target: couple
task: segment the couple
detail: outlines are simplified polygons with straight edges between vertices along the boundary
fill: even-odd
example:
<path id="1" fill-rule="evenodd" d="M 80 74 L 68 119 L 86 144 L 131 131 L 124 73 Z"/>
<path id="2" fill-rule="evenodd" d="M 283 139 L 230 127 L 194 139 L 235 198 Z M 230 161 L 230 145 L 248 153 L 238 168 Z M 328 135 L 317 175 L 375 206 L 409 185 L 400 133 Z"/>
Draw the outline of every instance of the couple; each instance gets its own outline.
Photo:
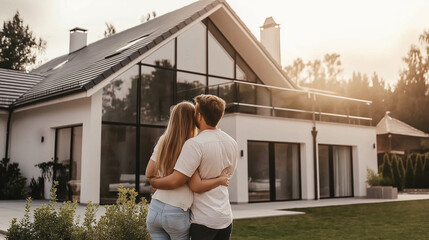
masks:
<path id="1" fill-rule="evenodd" d="M 229 239 L 232 231 L 232 214 L 228 190 L 229 180 L 235 170 L 238 153 L 237 141 L 216 127 L 225 112 L 225 101 L 218 97 L 211 95 L 200 95 L 194 98 L 195 106 L 189 102 L 181 102 L 172 109 L 169 122 L 166 131 L 160 138 L 154 149 L 146 170 L 146 176 L 150 178 L 151 186 L 156 190 L 152 197 L 147 217 L 147 227 L 152 239 L 186 239 L 190 237 L 194 240 L 207 239 Z M 196 136 L 198 126 L 200 133 Z"/>

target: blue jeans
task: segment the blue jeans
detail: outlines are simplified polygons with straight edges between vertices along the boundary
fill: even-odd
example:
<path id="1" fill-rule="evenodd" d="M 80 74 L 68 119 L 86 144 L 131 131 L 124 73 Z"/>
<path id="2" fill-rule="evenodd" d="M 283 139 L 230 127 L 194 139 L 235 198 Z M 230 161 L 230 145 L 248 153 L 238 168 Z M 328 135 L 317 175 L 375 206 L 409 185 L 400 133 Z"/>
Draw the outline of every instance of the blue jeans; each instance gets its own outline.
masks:
<path id="1" fill-rule="evenodd" d="M 152 240 L 157 240 L 172 239 L 177 240 L 184 239 L 189 240 L 190 236 L 189 233 L 190 225 L 190 221 L 189 210 L 185 211 L 183 209 L 166 204 L 156 199 L 152 199 L 148 211 L 146 225 L 147 223 L 147 229 L 150 234 Z"/>

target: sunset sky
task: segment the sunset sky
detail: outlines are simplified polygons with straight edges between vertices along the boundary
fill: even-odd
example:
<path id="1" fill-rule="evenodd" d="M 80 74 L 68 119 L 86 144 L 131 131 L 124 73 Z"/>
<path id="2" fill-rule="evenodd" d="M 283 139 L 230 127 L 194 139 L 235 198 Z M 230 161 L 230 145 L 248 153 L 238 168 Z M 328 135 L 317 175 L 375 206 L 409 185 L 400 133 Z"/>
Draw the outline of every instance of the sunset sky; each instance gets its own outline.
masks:
<path id="1" fill-rule="evenodd" d="M 375 71 L 390 84 L 394 84 L 398 79 L 398 72 L 402 66 L 402 59 L 408 51 L 411 44 L 418 44 L 418 37 L 425 29 L 429 29 L 429 1 L 423 0 L 411 0 L 407 1 L 391 0 L 362 0 L 358 1 L 328 0 L 321 1 L 315 0 L 294 1 L 284 0 L 226 0 L 255 36 L 259 39 L 259 28 L 263 23 L 266 17 L 272 16 L 281 27 L 282 66 L 290 65 L 299 56 L 305 62 L 323 57 L 325 53 L 337 53 L 341 55 L 341 59 L 344 70 L 343 77 L 348 79 L 353 72 L 361 72 L 370 75 Z M 106 22 L 112 23 L 116 28 L 118 32 L 139 24 L 142 17 L 154 10 L 159 16 L 191 3 L 194 0 L 124 0 L 120 1 L 104 0 L 0 0 L 0 22 L 11 18 L 18 9 L 27 25 L 29 24 L 34 33 L 47 41 L 47 50 L 41 58 L 45 61 L 68 52 L 69 36 L 68 30 L 78 26 L 89 30 L 88 43 L 96 41 L 102 38 Z"/>

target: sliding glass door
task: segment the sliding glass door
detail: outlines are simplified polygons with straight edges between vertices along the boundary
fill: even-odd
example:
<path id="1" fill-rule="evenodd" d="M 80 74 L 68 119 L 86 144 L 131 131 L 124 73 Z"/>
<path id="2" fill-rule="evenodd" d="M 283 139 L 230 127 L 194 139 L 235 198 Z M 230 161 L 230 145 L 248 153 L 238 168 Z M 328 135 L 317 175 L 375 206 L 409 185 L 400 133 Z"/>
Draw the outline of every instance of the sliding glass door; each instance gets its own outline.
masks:
<path id="1" fill-rule="evenodd" d="M 249 180 L 248 184 L 249 202 L 273 201 L 286 200 L 295 200 L 301 198 L 300 181 L 299 144 L 250 141 L 248 143 L 248 174 Z"/>
<path id="2" fill-rule="evenodd" d="M 323 198 L 346 197 L 353 197 L 353 180 L 352 157 L 352 151 L 350 146 L 319 145 L 319 181 L 320 197 Z"/>

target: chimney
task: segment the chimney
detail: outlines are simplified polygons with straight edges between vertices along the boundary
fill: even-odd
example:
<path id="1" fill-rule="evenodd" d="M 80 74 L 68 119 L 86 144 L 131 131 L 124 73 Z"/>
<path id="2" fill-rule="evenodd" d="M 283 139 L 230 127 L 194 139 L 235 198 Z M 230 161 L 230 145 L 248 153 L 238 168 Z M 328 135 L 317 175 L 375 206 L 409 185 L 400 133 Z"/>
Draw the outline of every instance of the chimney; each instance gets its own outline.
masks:
<path id="1" fill-rule="evenodd" d="M 70 38 L 69 53 L 75 52 L 76 51 L 82 48 L 87 46 L 87 30 L 82 28 L 77 27 L 70 30 Z"/>
<path id="2" fill-rule="evenodd" d="M 260 27 L 261 41 L 262 43 L 274 59 L 281 65 L 280 39 L 280 25 L 275 22 L 273 18 L 274 17 L 269 17 L 265 19 L 264 25 Z"/>

